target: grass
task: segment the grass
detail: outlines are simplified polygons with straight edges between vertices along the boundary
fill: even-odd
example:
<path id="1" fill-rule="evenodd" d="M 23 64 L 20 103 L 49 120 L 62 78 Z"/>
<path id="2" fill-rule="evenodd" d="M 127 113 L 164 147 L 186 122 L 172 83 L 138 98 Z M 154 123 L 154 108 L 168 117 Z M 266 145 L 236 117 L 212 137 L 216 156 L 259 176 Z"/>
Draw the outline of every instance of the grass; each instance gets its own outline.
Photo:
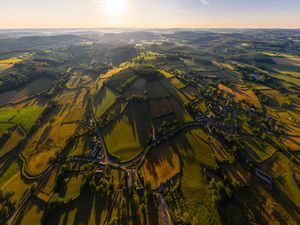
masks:
<path id="1" fill-rule="evenodd" d="M 122 161 L 126 161 L 131 159 L 138 155 L 143 149 L 151 133 L 149 106 L 147 102 L 141 103 L 130 103 L 127 107 L 124 113 L 120 118 L 115 121 L 110 123 L 103 131 L 106 144 L 109 152 L 113 155 L 119 157 Z"/>
<path id="2" fill-rule="evenodd" d="M 58 169 L 54 169 L 50 174 L 45 182 L 40 189 L 41 190 L 37 193 L 37 197 L 42 200 L 46 202 L 49 200 L 53 192 L 53 190 L 55 186 L 57 179 Z"/>
<path id="3" fill-rule="evenodd" d="M 17 201 L 18 202 L 21 200 L 25 193 L 30 187 L 30 184 L 25 183 L 21 176 L 21 169 L 17 161 L 7 162 L 12 164 L 7 165 L 5 162 L 1 166 L 1 168 L 0 185 L 1 190 L 6 191 L 4 192 L 10 191 L 14 191 L 14 195 L 13 195 L 12 199 Z"/>
<path id="4" fill-rule="evenodd" d="M 66 186 L 66 191 L 63 197 L 66 203 L 67 200 L 68 201 L 78 198 L 80 194 L 80 190 L 82 183 L 83 175 L 79 175 L 77 176 L 72 176 Z"/>
<path id="5" fill-rule="evenodd" d="M 36 131 L 28 140 L 22 152 L 23 155 L 26 159 L 26 167 L 29 173 L 33 175 L 37 175 L 43 172 L 48 166 L 48 162 L 50 158 L 55 156 L 56 152 L 61 151 L 65 146 L 68 140 L 73 137 L 77 128 L 79 124 L 78 121 L 74 122 L 66 123 L 64 121 L 67 116 L 72 112 L 72 109 L 78 105 L 83 107 L 87 101 L 84 97 L 83 91 L 72 91 L 70 92 L 66 92 L 55 99 L 60 105 L 59 112 L 52 116 L 54 119 L 49 118 L 49 120 L 40 126 Z"/>
<path id="6" fill-rule="evenodd" d="M 244 141 L 245 150 L 248 155 L 254 160 L 258 162 L 263 161 L 267 159 L 275 153 L 276 149 L 275 147 L 270 144 L 266 141 L 261 140 L 263 139 L 252 137 L 250 135 L 246 135 L 242 137 Z"/>
<path id="7" fill-rule="evenodd" d="M 43 217 L 46 207 L 41 205 L 37 200 L 33 200 L 27 205 L 26 205 L 23 212 L 24 212 L 19 218 L 18 216 L 17 223 L 15 224 L 22 225 L 29 225 L 27 224 L 36 225 L 41 224 L 41 221 Z"/>
<path id="8" fill-rule="evenodd" d="M 171 144 L 178 152 L 181 158 L 182 166 L 181 164 L 182 172 L 180 185 L 183 196 L 183 203 L 185 207 L 183 212 L 180 207 L 176 209 L 187 214 L 191 223 L 196 224 L 221 224 L 217 209 L 213 204 L 211 200 L 211 196 L 208 182 L 204 176 L 202 170 L 206 166 L 216 166 L 212 151 L 209 146 L 207 135 L 199 129 L 195 129 L 190 131 L 182 132 L 179 136 L 172 139 Z"/>
<path id="9" fill-rule="evenodd" d="M 287 197 L 297 205 L 297 207 L 300 207 L 300 190 L 298 185 L 293 175 L 296 172 L 300 173 L 300 171 L 297 165 L 292 164 L 286 156 L 280 153 L 279 155 L 278 153 L 270 168 L 270 172 L 276 177 L 275 182 L 279 189 L 283 191 Z"/>
<path id="10" fill-rule="evenodd" d="M 13 124 L 5 123 L 1 123 L 0 126 L 0 137 L 5 133 L 11 128 L 15 125 Z"/>
<path id="11" fill-rule="evenodd" d="M 44 109 L 44 107 L 40 106 L 29 106 L 19 109 L 8 107 L 0 108 L 0 122 L 11 122 L 16 123 L 22 125 L 28 132 L 40 116 Z"/>
<path id="12" fill-rule="evenodd" d="M 23 136 L 17 131 L 14 131 L 6 142 L 1 146 L 0 147 L 0 158 L 11 151 L 23 140 Z"/>
<path id="13" fill-rule="evenodd" d="M 78 137 L 75 142 L 74 146 L 72 148 L 69 153 L 69 156 L 80 156 L 82 155 L 87 151 L 88 147 L 85 142 L 85 138 L 83 135 L 82 137 Z"/>
<path id="14" fill-rule="evenodd" d="M 180 172 L 180 159 L 178 155 L 171 146 L 167 143 L 163 143 L 154 149 L 151 150 L 147 156 L 141 168 L 141 174 L 144 176 L 145 182 L 149 182 L 151 184 L 151 188 L 154 189 L 159 188 L 160 184 L 164 183 L 169 180 L 173 177 Z"/>
<path id="15" fill-rule="evenodd" d="M 113 105 L 117 98 L 117 97 L 113 92 L 106 88 L 104 88 L 100 90 L 100 91 L 96 96 L 94 102 L 94 108 L 95 114 L 98 118 L 99 117 L 104 113 Z"/>
<path id="16" fill-rule="evenodd" d="M 87 100 L 86 95 L 87 97 L 87 91 L 86 89 L 82 89 L 78 97 L 78 101 L 74 104 L 69 111 L 69 112 L 65 117 L 63 122 L 66 123 L 76 122 L 81 121 L 85 113 L 85 111 L 87 104 Z"/>

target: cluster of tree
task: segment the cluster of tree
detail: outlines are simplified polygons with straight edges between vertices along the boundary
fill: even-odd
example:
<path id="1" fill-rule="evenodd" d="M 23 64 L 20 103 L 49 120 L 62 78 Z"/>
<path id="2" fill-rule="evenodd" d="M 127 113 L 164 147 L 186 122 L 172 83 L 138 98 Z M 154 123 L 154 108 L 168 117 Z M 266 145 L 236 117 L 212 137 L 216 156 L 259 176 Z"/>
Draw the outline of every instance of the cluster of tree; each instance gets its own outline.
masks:
<path id="1" fill-rule="evenodd" d="M 149 64 L 140 64 L 132 67 L 133 70 L 138 77 L 141 77 L 146 79 L 150 81 L 152 81 L 157 80 L 163 77 L 163 76 L 153 65 Z"/>
<path id="2" fill-rule="evenodd" d="M 110 87 L 118 91 L 118 92 L 122 92 L 137 78 L 134 72 L 130 69 L 126 69 L 113 76 L 108 80 L 106 84 Z"/>
<path id="3" fill-rule="evenodd" d="M 210 182 L 211 198 L 213 204 L 217 207 L 223 202 L 233 197 L 233 192 L 231 188 L 222 181 L 217 181 L 213 178 Z"/>

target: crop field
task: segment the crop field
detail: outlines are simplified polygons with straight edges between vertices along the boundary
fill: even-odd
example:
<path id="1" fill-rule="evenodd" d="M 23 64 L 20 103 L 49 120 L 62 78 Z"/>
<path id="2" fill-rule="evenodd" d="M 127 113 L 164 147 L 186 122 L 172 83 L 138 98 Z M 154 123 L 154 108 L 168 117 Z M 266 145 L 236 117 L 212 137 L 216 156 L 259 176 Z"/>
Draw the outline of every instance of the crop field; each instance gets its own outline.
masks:
<path id="1" fill-rule="evenodd" d="M 150 120 L 149 107 L 148 103 L 130 103 L 127 107 L 123 114 L 120 118 L 113 122 L 107 127 L 104 130 L 104 138 L 109 152 L 113 155 L 119 157 L 122 161 L 126 161 L 131 159 L 138 155 L 143 149 L 148 139 L 151 134 L 151 129 Z M 118 139 L 118 142 L 114 141 Z"/>
<path id="2" fill-rule="evenodd" d="M 146 160 L 143 164 L 141 168 L 141 173 L 146 181 L 144 182 L 148 182 L 151 184 L 151 188 L 154 189 L 158 188 L 159 186 L 172 178 L 180 172 L 180 161 L 179 157 L 172 147 L 167 143 L 163 143 L 158 146 L 154 149 L 151 150 L 147 156 Z"/>
<path id="3" fill-rule="evenodd" d="M 94 105 L 93 103 L 95 115 L 98 117 L 102 115 L 104 113 L 113 105 L 117 98 L 117 96 L 111 91 L 107 88 L 104 88 L 100 90 L 100 91 L 97 95 L 94 100 Z"/>
<path id="4" fill-rule="evenodd" d="M 173 113 L 173 110 L 170 103 L 168 99 L 160 99 L 156 100 L 151 100 L 150 103 L 151 117 L 152 119 L 160 117 Z"/>
<path id="5" fill-rule="evenodd" d="M 206 134 L 198 129 L 197 129 L 182 133 L 173 139 L 172 140 L 171 145 L 179 154 L 183 163 L 181 167 L 182 168 L 180 185 L 183 196 L 182 202 L 185 206 L 184 211 L 188 213 L 189 217 L 189 221 L 201 221 L 206 224 L 221 224 L 217 209 L 213 205 L 211 201 L 211 196 L 209 188 L 209 185 L 204 176 L 202 170 L 204 166 L 214 166 L 216 163 L 213 157 L 213 153 L 208 143 L 208 138 Z M 177 211 L 181 211 L 180 207 L 175 209 Z"/>

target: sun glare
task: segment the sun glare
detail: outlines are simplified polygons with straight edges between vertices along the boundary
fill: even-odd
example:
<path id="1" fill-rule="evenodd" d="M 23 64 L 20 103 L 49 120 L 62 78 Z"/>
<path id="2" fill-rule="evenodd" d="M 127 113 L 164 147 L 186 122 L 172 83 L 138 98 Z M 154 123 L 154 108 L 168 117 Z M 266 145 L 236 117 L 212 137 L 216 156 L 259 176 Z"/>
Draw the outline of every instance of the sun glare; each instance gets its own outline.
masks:
<path id="1" fill-rule="evenodd" d="M 125 11 L 126 7 L 125 0 L 104 0 L 103 3 L 104 9 L 106 14 L 111 15 L 109 16 L 114 16 L 114 17 L 122 15 Z"/>

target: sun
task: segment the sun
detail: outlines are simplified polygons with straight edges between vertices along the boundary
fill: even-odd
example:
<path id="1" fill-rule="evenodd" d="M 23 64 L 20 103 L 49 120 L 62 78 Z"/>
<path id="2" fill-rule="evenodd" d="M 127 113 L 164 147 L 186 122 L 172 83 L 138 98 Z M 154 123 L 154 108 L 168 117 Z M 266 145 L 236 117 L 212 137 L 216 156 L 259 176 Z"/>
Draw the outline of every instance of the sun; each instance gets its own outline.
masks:
<path id="1" fill-rule="evenodd" d="M 104 0 L 103 3 L 104 9 L 106 14 L 112 16 L 119 16 L 123 14 L 125 12 L 126 8 L 126 4 L 125 0 Z"/>

